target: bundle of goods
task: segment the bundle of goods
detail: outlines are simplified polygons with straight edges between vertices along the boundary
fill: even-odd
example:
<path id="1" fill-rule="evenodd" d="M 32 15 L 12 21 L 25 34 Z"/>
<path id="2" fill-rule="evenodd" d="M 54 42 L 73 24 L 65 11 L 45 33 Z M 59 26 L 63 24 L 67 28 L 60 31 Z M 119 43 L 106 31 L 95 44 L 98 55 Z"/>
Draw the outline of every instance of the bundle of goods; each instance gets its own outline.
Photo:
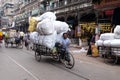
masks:
<path id="1" fill-rule="evenodd" d="M 33 32 L 31 33 L 30 34 L 30 39 L 32 43 L 36 43 L 37 44 L 39 40 L 39 39 L 38 35 L 39 36 L 38 32 Z"/>
<path id="2" fill-rule="evenodd" d="M 120 39 L 120 25 L 117 25 L 115 29 L 114 30 L 114 34 L 115 34 L 114 38 L 116 39 Z"/>
<path id="3" fill-rule="evenodd" d="M 55 21 L 56 19 L 56 15 L 52 12 L 47 12 L 43 14 L 39 17 L 40 22 L 41 21 L 45 19 L 48 19 L 52 21 Z"/>
<path id="4" fill-rule="evenodd" d="M 96 42 L 98 46 L 102 46 L 111 47 L 120 47 L 120 25 L 117 25 L 115 29 L 114 28 L 114 33 L 107 33 L 101 34 L 100 39 Z"/>
<path id="5" fill-rule="evenodd" d="M 109 45 L 109 40 L 113 40 L 114 38 L 114 33 L 103 33 L 102 35 L 101 33 L 100 39 L 97 41 L 96 42 L 98 46 L 103 46 L 105 43 L 105 45 Z"/>
<path id="6" fill-rule="evenodd" d="M 60 41 L 64 32 L 67 32 L 69 29 L 69 27 L 67 23 L 59 21 L 56 21 L 56 17 L 54 13 L 50 12 L 47 12 L 45 13 L 39 17 L 40 23 L 39 21 L 36 27 L 36 31 L 39 33 L 33 34 L 34 32 L 31 34 L 31 41 L 34 42 L 34 40 L 37 40 L 35 39 L 39 40 L 39 44 L 51 49 L 53 49 L 53 48 L 55 45 L 55 43 Z M 35 36 L 37 37 L 32 37 Z"/>
<path id="7" fill-rule="evenodd" d="M 38 23 L 37 26 L 37 32 L 41 35 L 48 35 L 53 34 L 55 30 L 54 27 L 53 22 L 52 21 L 48 19 L 44 19 L 44 20 Z"/>
<path id="8" fill-rule="evenodd" d="M 33 32 L 36 30 L 36 26 L 39 21 L 39 18 L 37 17 L 30 17 L 29 20 L 29 26 L 28 31 Z"/>

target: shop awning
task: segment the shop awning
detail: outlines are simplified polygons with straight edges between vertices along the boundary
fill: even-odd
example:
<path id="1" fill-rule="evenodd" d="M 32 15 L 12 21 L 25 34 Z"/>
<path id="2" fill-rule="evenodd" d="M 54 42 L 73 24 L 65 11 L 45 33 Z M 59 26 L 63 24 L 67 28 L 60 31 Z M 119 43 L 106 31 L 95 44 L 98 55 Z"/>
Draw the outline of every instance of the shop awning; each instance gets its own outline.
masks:
<path id="1" fill-rule="evenodd" d="M 32 16 L 37 15 L 39 13 L 39 9 L 34 9 L 32 12 Z"/>

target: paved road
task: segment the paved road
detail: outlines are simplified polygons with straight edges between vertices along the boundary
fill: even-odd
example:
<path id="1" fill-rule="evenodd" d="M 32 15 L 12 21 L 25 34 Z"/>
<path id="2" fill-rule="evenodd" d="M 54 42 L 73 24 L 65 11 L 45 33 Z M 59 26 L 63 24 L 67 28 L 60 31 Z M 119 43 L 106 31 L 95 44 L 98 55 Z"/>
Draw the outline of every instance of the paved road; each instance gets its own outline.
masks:
<path id="1" fill-rule="evenodd" d="M 25 49 L 6 48 L 0 48 L 0 80 L 120 80 L 120 75 L 119 77 L 120 72 L 120 68 L 118 66 L 104 65 L 99 64 L 95 64 L 91 62 L 87 62 L 83 60 L 76 59 L 76 63 L 75 67 L 71 70 L 67 69 L 61 64 L 56 62 L 50 58 L 48 57 L 43 57 L 42 61 L 41 62 L 37 62 L 34 57 L 34 52 L 32 51 L 28 51 Z"/>

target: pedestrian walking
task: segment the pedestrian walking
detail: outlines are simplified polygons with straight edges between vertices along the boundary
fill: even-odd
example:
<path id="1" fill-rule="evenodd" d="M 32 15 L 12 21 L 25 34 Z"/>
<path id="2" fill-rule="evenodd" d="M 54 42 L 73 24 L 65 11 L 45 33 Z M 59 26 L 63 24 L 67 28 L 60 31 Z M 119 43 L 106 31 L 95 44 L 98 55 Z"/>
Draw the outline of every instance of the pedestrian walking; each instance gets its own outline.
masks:
<path id="1" fill-rule="evenodd" d="M 87 55 L 92 55 L 92 52 L 91 45 L 94 45 L 95 44 L 95 40 L 96 34 L 93 34 L 93 35 L 90 41 L 89 46 L 87 53 Z"/>
<path id="2" fill-rule="evenodd" d="M 30 35 L 29 30 L 24 36 L 25 46 L 28 51 L 29 49 L 30 39 Z"/>

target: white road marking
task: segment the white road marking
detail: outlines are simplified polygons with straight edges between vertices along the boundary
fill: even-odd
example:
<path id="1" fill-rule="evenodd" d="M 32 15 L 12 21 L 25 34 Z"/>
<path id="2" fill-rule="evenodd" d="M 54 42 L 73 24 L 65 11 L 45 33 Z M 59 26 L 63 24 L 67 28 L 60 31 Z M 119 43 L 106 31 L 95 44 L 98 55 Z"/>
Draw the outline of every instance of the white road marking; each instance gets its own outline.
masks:
<path id="1" fill-rule="evenodd" d="M 11 57 L 7 55 L 5 55 L 17 65 L 30 75 L 36 80 L 42 80 L 40 79 L 39 79 L 28 70 L 24 67 L 21 65 Z M 46 79 L 41 79 L 44 80 Z"/>

